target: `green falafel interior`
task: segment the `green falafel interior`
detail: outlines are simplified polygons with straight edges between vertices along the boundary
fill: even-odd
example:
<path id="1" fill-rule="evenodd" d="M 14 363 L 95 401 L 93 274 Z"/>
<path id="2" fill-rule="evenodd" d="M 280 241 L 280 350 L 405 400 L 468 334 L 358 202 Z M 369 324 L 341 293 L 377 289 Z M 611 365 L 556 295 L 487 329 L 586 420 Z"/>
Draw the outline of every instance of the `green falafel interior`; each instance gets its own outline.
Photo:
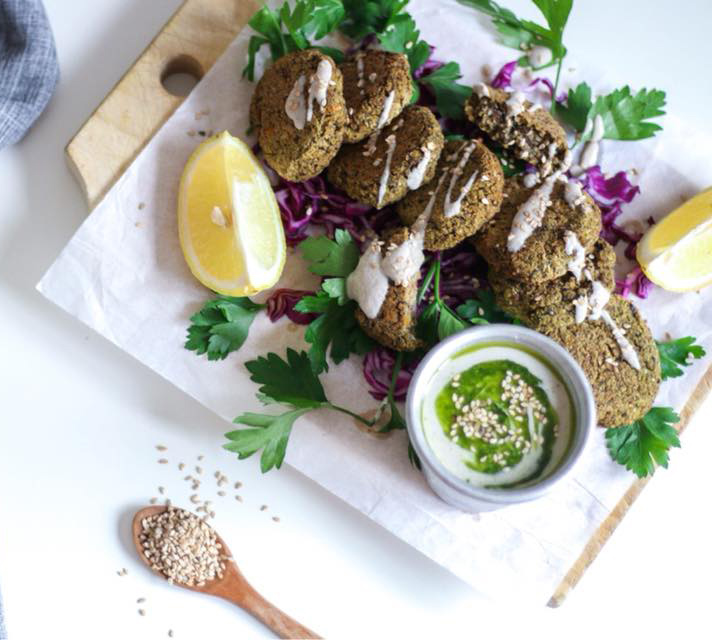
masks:
<path id="1" fill-rule="evenodd" d="M 519 301 L 532 287 L 531 273 L 543 274 L 535 286 L 567 293 L 553 298 L 570 306 L 564 321 L 576 333 L 591 327 L 611 334 L 611 354 L 603 363 L 602 386 L 614 384 L 622 368 L 634 368 L 639 359 L 629 353 L 641 348 L 618 318 L 606 312 L 614 272 L 593 277 L 586 265 L 598 235 L 613 245 L 622 241 L 634 245 L 636 238 L 615 224 L 616 216 L 639 192 L 624 173 L 604 177 L 597 162 L 600 139 L 635 140 L 654 135 L 662 127 L 650 120 L 664 114 L 665 93 L 658 90 L 632 92 L 628 86 L 597 98 L 585 82 L 557 97 L 562 65 L 567 52 L 563 39 L 573 0 L 534 0 L 548 26 L 521 19 L 490 0 L 458 0 L 490 17 L 504 44 L 525 53 L 473 88 L 458 83 L 462 75 L 458 61 L 436 61 L 433 47 L 423 40 L 404 0 L 299 0 L 275 10 L 263 6 L 248 23 L 254 30 L 243 75 L 254 81 L 258 52 L 267 45 L 272 63 L 290 53 L 296 60 L 314 48 L 337 65 L 352 65 L 343 75 L 346 123 L 331 127 L 330 145 L 340 148 L 330 169 L 314 171 L 301 183 L 286 179 L 276 164 L 275 188 L 290 245 L 297 247 L 313 273 L 323 278 L 317 291 L 276 290 L 262 306 L 247 300 L 212 300 L 193 318 L 186 347 L 222 359 L 245 343 L 253 317 L 263 309 L 273 322 L 286 315 L 292 322 L 306 326 L 307 351 L 288 350 L 286 360 L 271 352 L 245 364 L 264 404 L 284 404 L 288 410 L 280 415 L 242 414 L 234 422 L 250 427 L 229 432 L 226 447 L 243 459 L 262 449 L 262 471 L 281 466 L 293 424 L 308 411 L 326 408 L 347 414 L 372 432 L 406 428 L 397 403 L 404 399 L 412 371 L 431 346 L 466 327 L 490 322 L 532 324 L 531 314 L 511 302 L 513 281 Z M 652 474 L 657 466 L 667 466 L 667 449 L 680 444 L 671 426 L 677 417 L 670 408 L 645 406 L 630 424 L 605 431 L 611 457 L 638 475 Z M 518 271 L 507 268 L 511 257 L 497 235 L 495 251 L 485 251 L 483 243 L 496 227 L 503 195 L 506 200 L 515 183 L 523 192 L 503 232 L 505 238 L 520 217 L 529 225 L 524 243 L 537 243 L 547 202 L 537 194 L 547 180 L 566 214 L 583 205 L 593 222 L 575 237 L 564 214 L 559 229 L 549 228 L 546 249 L 526 258 Z M 431 145 L 418 131 L 407 137 L 417 141 L 406 148 L 398 134 L 408 114 L 401 84 L 364 64 L 364 53 L 375 49 L 406 57 L 413 88 L 412 98 L 433 117 L 439 138 Z M 368 419 L 328 400 L 319 376 L 353 355 L 364 357 L 364 374 L 379 407 Z M 686 342 L 659 344 L 661 358 L 651 358 L 649 376 L 656 388 L 661 378 L 681 375 L 683 367 L 705 352 Z M 311 110 L 315 72 L 305 64 L 283 80 L 293 99 L 304 100 Z M 357 99 L 365 103 L 367 90 L 378 99 L 360 125 L 345 133 Z M 313 122 L 302 122 L 304 135 L 318 136 L 317 127 L 331 116 L 326 90 Z M 516 70 L 539 70 L 556 66 L 555 83 L 544 76 L 515 87 Z M 379 303 L 369 312 L 357 302 L 356 285 L 379 292 Z M 651 286 L 639 272 L 633 281 L 615 282 L 619 292 L 645 293 Z M 321 39 L 337 31 L 353 40 L 345 52 L 326 45 Z M 465 230 L 461 235 L 430 252 L 427 239 Z M 413 211 L 399 218 L 391 204 L 416 201 Z M 476 145 L 481 145 L 488 160 L 468 165 Z M 526 308 L 548 315 L 546 304 L 528 299 Z M 256 116 L 268 100 L 286 100 L 263 92 Z M 582 144 L 579 161 L 574 165 L 570 152 Z M 559 236 L 563 244 L 553 253 L 548 244 Z M 497 281 L 493 292 L 487 282 L 488 268 Z M 548 87 L 548 100 L 542 98 L 538 88 Z M 656 345 L 645 336 L 643 350 Z M 269 113 L 285 111 L 280 101 Z M 392 318 L 403 324 L 396 333 Z M 395 334 L 413 339 L 393 341 Z M 320 226 L 326 235 L 313 235 Z"/>

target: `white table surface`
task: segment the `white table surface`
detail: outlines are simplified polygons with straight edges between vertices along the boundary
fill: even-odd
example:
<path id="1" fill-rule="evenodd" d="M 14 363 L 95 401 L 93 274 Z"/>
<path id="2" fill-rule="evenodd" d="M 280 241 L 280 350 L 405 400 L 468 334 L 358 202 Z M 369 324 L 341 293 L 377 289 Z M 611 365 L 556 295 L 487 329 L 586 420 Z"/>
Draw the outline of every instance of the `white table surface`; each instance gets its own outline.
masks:
<path id="1" fill-rule="evenodd" d="M 238 461 L 220 450 L 226 425 L 213 414 L 43 299 L 33 287 L 87 214 L 82 196 L 63 160 L 63 146 L 179 4 L 179 0 L 46 0 L 58 47 L 63 79 L 49 108 L 23 142 L 0 153 L 0 581 L 11 640 L 50 638 L 162 638 L 171 627 L 177 638 L 271 637 L 268 631 L 231 605 L 169 587 L 140 567 L 127 544 L 131 511 L 165 486 L 168 494 L 184 501 L 189 492 L 175 466 L 179 460 L 196 465 L 195 456 L 203 453 L 206 476 L 219 467 L 232 481 L 241 480 L 244 503 L 216 498 L 219 529 L 222 509 L 240 524 L 229 536 L 234 555 L 252 583 L 285 610 L 326 637 L 439 637 L 510 636 L 522 631 L 553 637 L 709 637 L 709 576 L 712 571 L 712 523 L 708 497 L 712 402 L 708 401 L 685 433 L 682 450 L 673 452 L 669 471 L 660 470 L 562 609 L 508 612 L 506 604 L 485 601 L 471 588 L 290 468 L 261 476 L 256 460 Z M 698 0 L 667 2 L 640 0 L 577 1 L 566 36 L 573 60 L 593 57 L 625 82 L 668 89 L 669 110 L 711 134 L 712 75 L 709 71 L 709 26 L 712 22 L 712 4 Z M 505 0 L 504 5 L 535 16 L 534 8 L 522 0 Z M 171 465 L 157 465 L 156 443 L 166 444 Z M 146 597 L 147 617 L 137 616 L 137 597 Z M 126 577 L 115 576 L 122 566 L 129 570 Z"/>

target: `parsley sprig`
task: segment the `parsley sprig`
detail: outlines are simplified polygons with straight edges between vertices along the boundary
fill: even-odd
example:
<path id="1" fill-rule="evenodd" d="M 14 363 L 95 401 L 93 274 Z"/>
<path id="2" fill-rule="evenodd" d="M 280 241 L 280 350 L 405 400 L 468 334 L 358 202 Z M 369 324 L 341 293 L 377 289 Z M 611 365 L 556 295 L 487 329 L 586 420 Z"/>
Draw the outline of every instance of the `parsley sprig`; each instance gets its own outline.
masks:
<path id="1" fill-rule="evenodd" d="M 689 336 L 665 342 L 656 342 L 660 357 L 662 379 L 665 380 L 669 378 L 679 377 L 683 375 L 683 370 L 681 367 L 689 366 L 693 360 L 701 358 L 706 355 L 706 351 L 702 346 L 695 344 L 696 338 Z"/>
<path id="2" fill-rule="evenodd" d="M 605 434 L 607 447 L 613 459 L 640 477 L 648 476 L 653 474 L 657 465 L 667 468 L 669 459 L 668 451 L 672 447 L 680 447 L 678 433 L 672 425 L 679 421 L 679 417 L 670 407 L 652 407 L 644 417 L 628 425 L 607 429 Z"/>
<path id="3" fill-rule="evenodd" d="M 186 349 L 195 351 L 197 355 L 207 354 L 209 360 L 220 360 L 226 358 L 228 354 L 239 349 L 247 338 L 251 324 L 259 311 L 265 308 L 265 305 L 255 303 L 246 297 L 234 297 L 218 295 L 218 297 L 205 303 L 199 312 L 190 317 L 191 324 L 189 328 L 185 345 Z"/>
<path id="4" fill-rule="evenodd" d="M 553 65 L 557 66 L 551 109 L 553 114 L 557 109 L 556 96 L 559 83 L 563 59 L 568 52 L 563 43 L 563 33 L 571 11 L 573 0 L 532 0 L 545 18 L 547 27 L 528 20 L 520 19 L 511 11 L 490 0 L 457 0 L 462 4 L 473 8 L 489 16 L 495 28 L 499 33 L 503 45 L 525 52 L 535 46 L 542 46 L 551 50 L 552 58 L 550 63 L 536 68 L 540 69 Z M 518 62 L 520 66 L 532 66 L 526 55 L 519 58 Z"/>
<path id="5" fill-rule="evenodd" d="M 350 234 L 346 230 L 336 229 L 333 240 L 325 236 L 311 237 L 300 243 L 299 247 L 312 272 L 325 277 L 316 295 L 303 297 L 295 306 L 295 311 L 320 314 L 309 325 L 305 333 L 305 340 L 311 345 L 308 354 L 314 372 L 318 374 L 329 369 L 327 354 L 335 364 L 342 362 L 353 353 L 364 355 L 374 348 L 374 343 L 361 329 L 355 318 L 357 303 L 346 296 L 346 277 L 352 272 L 359 260 L 359 250 Z"/>
<path id="6" fill-rule="evenodd" d="M 418 336 L 428 344 L 432 345 L 466 328 L 467 324 L 457 313 L 450 308 L 442 298 L 440 293 L 441 261 L 439 255 L 432 262 L 418 290 L 417 301 L 420 302 L 432 284 L 433 285 L 432 300 L 422 311 L 418 317 L 417 332 Z"/>
<path id="7" fill-rule="evenodd" d="M 237 454 L 239 459 L 247 458 L 262 449 L 260 463 L 263 474 L 273 468 L 280 468 L 285 456 L 292 427 L 297 419 L 309 411 L 326 408 L 346 414 L 370 427 L 373 423 L 345 408 L 332 403 L 327 398 L 318 376 L 313 370 L 308 354 L 288 348 L 286 361 L 272 352 L 245 363 L 252 381 L 260 385 L 258 396 L 264 405 L 275 404 L 286 405 L 290 408 L 282 414 L 274 415 L 249 412 L 241 414 L 232 422 L 250 427 L 231 431 L 224 435 L 230 441 L 222 447 Z"/>
<path id="8" fill-rule="evenodd" d="M 569 90 L 566 105 L 557 106 L 557 115 L 581 134 L 581 140 L 585 141 L 590 135 L 592 122 L 597 115 L 601 116 L 604 126 L 604 138 L 616 140 L 636 140 L 654 136 L 663 127 L 648 120 L 665 114 L 666 95 L 665 91 L 654 89 L 642 89 L 634 94 L 627 85 L 593 100 L 591 87 L 583 81 L 576 87 Z"/>
<path id="9" fill-rule="evenodd" d="M 288 53 L 313 47 L 310 38 L 319 40 L 335 29 L 344 17 L 344 8 L 341 0 L 296 0 L 292 9 L 286 1 L 278 11 L 272 10 L 265 5 L 252 16 L 247 24 L 259 34 L 251 37 L 248 46 L 248 62 L 241 74 L 254 82 L 255 59 L 258 52 L 264 45 L 268 46 L 273 61 Z M 317 46 L 316 48 L 325 52 L 338 62 L 344 58 L 342 52 L 332 48 Z"/>

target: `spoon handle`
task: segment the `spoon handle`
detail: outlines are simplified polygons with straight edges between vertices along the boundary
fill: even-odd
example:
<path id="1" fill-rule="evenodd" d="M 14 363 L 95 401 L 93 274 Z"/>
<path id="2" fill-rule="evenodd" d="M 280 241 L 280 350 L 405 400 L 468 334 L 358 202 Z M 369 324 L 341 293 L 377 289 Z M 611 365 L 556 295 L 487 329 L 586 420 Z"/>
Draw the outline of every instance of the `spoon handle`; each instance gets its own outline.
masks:
<path id="1" fill-rule="evenodd" d="M 248 584 L 244 584 L 239 593 L 225 594 L 226 598 L 239 606 L 259 620 L 277 634 L 281 638 L 298 639 L 317 639 L 321 637 L 302 625 L 269 602 Z"/>

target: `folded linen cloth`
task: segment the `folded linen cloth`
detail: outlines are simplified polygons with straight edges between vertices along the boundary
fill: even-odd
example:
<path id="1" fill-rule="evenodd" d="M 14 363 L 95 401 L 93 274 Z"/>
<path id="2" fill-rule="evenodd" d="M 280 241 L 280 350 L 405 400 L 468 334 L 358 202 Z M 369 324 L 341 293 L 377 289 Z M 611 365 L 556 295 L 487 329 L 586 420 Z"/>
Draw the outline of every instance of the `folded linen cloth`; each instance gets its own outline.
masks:
<path id="1" fill-rule="evenodd" d="M 0 0 L 0 149 L 21 139 L 49 102 L 59 77 L 59 70 L 53 36 L 41 0 Z"/>

